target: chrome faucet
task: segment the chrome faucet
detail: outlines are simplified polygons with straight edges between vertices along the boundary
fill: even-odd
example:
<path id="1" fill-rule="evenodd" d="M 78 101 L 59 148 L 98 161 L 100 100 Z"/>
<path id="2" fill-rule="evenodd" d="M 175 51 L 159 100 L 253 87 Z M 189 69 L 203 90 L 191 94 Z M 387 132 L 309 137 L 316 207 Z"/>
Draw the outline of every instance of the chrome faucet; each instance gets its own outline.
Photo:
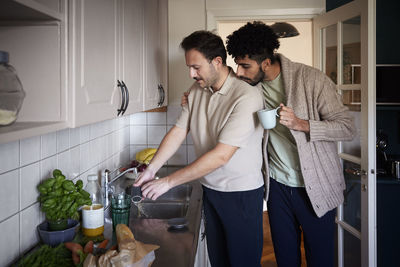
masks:
<path id="1" fill-rule="evenodd" d="M 137 170 L 136 166 L 131 168 L 129 168 L 115 176 L 111 181 L 109 181 L 109 177 L 111 173 L 107 168 L 104 172 L 104 208 L 108 207 L 109 203 L 109 193 L 113 193 L 113 190 L 109 190 L 112 188 L 108 185 L 110 184 L 121 177 L 128 172 L 132 171 L 136 172 Z"/>

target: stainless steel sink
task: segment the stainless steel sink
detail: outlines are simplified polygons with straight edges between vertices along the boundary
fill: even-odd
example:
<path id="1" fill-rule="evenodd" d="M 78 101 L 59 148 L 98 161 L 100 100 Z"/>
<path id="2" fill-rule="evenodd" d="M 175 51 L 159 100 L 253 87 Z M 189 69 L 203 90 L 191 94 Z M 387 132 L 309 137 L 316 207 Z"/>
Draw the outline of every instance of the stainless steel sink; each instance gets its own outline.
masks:
<path id="1" fill-rule="evenodd" d="M 190 198 L 192 191 L 192 185 L 185 184 L 176 187 L 172 189 L 158 198 L 157 200 L 153 201 L 149 199 L 143 199 L 140 203 L 134 204 L 132 202 L 130 214 L 131 218 L 161 219 L 182 218 L 186 216 L 188 210 Z"/>

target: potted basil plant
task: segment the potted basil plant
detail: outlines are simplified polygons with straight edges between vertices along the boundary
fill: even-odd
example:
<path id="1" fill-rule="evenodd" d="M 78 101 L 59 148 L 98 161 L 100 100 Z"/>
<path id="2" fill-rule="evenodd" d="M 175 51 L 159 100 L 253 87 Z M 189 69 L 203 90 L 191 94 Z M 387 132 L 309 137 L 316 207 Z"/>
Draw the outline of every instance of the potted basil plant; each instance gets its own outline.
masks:
<path id="1" fill-rule="evenodd" d="M 77 180 L 75 185 L 73 181 L 67 179 L 60 170 L 56 169 L 53 172 L 53 177 L 47 179 L 37 186 L 40 193 L 39 200 L 41 206 L 41 210 L 45 213 L 48 225 L 50 231 L 65 230 L 68 226 L 68 219 L 70 218 L 75 220 L 79 220 L 79 216 L 78 209 L 83 205 L 91 205 L 90 194 L 83 189 L 83 184 L 82 180 Z"/>

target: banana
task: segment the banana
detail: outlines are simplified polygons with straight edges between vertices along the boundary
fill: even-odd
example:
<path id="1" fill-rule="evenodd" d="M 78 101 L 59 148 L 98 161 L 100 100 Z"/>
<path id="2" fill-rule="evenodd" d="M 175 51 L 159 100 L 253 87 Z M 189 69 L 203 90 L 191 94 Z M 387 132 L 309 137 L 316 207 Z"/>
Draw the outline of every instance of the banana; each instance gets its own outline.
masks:
<path id="1" fill-rule="evenodd" d="M 140 151 L 137 153 L 136 154 L 136 160 L 140 162 L 145 162 L 149 157 L 149 161 L 150 161 L 152 157 L 153 157 L 157 150 L 156 148 L 147 148 Z"/>
<path id="2" fill-rule="evenodd" d="M 149 155 L 145 158 L 144 163 L 149 164 L 153 157 L 154 157 L 155 153 L 154 151 L 154 153 Z"/>

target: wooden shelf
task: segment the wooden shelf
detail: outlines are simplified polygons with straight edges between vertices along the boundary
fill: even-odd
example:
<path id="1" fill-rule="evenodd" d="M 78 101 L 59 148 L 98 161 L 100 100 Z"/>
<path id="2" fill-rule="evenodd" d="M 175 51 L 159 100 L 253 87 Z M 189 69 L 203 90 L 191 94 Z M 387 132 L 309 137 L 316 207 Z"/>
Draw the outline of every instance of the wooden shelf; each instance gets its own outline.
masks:
<path id="1" fill-rule="evenodd" d="M 0 5 L 0 20 L 5 21 L 52 21 L 60 21 L 63 19 L 63 15 L 61 13 L 51 9 L 44 5 L 37 2 L 33 0 L 1 0 Z"/>
<path id="2" fill-rule="evenodd" d="M 30 137 L 44 134 L 67 128 L 68 126 L 66 122 L 16 122 L 8 126 L 0 126 L 0 144 L 14 141 Z"/>

